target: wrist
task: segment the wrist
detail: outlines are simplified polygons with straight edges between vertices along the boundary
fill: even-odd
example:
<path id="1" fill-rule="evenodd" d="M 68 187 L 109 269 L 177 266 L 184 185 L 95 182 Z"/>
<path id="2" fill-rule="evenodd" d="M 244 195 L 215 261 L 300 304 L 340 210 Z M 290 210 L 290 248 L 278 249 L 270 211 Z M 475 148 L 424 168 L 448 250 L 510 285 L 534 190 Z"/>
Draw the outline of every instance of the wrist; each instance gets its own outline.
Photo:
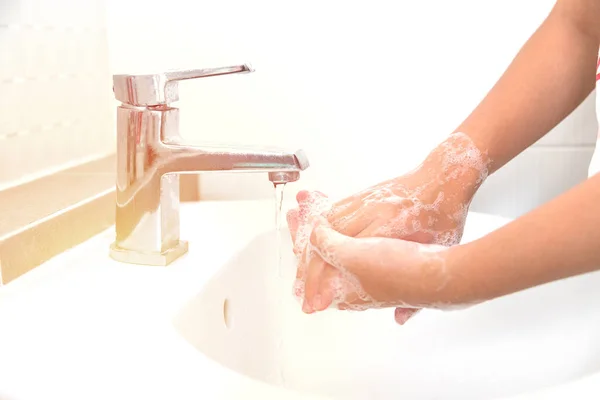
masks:
<path id="1" fill-rule="evenodd" d="M 463 244 L 444 248 L 437 253 L 437 256 L 440 260 L 446 275 L 445 284 L 438 293 L 438 299 L 441 305 L 445 305 L 445 308 L 457 308 L 464 307 L 480 303 L 487 300 L 487 298 L 482 298 L 482 293 L 476 289 L 478 285 L 474 285 L 473 274 L 470 273 L 472 260 L 473 258 L 468 255 L 472 250 L 470 244 Z"/>
<path id="2" fill-rule="evenodd" d="M 469 204 L 471 200 L 488 176 L 490 161 L 486 153 L 480 150 L 466 134 L 460 133 L 453 133 L 430 152 L 419 168 L 422 173 L 426 174 L 428 179 L 436 185 L 438 190 L 455 199 L 462 204 Z"/>
<path id="3" fill-rule="evenodd" d="M 474 298 L 475 293 L 470 289 L 469 276 L 464 274 L 462 270 L 464 263 L 461 245 L 449 247 L 422 243 L 419 247 L 420 262 L 419 267 L 415 269 L 417 276 L 402 276 L 401 282 L 405 282 L 409 287 L 399 284 L 401 288 L 398 296 L 406 298 L 408 303 L 417 306 L 426 308 L 449 309 L 463 308 L 480 302 Z M 420 282 L 414 292 L 409 290 L 415 288 L 412 282 Z"/>

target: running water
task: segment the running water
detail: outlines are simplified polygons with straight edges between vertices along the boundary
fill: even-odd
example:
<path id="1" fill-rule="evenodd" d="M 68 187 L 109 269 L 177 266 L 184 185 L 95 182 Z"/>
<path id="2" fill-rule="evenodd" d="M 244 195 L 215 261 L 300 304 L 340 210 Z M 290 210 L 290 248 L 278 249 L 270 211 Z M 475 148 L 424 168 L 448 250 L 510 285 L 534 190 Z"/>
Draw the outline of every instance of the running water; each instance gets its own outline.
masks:
<path id="1" fill-rule="evenodd" d="M 277 244 L 276 242 L 277 254 L 277 266 L 279 277 L 283 278 L 282 261 L 282 232 L 283 230 L 281 226 L 283 201 L 284 195 L 285 183 L 280 183 L 278 184 L 274 184 L 275 192 L 275 197 L 276 211 L 275 216 L 276 232 L 276 236 Z"/>
<path id="2" fill-rule="evenodd" d="M 280 280 L 284 277 L 284 273 L 282 263 L 282 235 L 284 234 L 282 226 L 282 212 L 285 184 L 286 183 L 281 183 L 277 184 L 274 184 L 275 194 L 275 202 L 276 208 L 275 212 L 276 236 L 277 273 Z M 283 332 L 280 331 L 276 333 L 276 357 L 278 357 L 277 374 L 278 383 L 285 388 L 284 364 Z M 283 293 L 279 293 L 277 301 L 278 305 L 278 314 L 283 312 Z M 282 290 L 286 287 L 285 282 L 279 282 Z M 277 329 L 283 329 L 280 325 Z"/>

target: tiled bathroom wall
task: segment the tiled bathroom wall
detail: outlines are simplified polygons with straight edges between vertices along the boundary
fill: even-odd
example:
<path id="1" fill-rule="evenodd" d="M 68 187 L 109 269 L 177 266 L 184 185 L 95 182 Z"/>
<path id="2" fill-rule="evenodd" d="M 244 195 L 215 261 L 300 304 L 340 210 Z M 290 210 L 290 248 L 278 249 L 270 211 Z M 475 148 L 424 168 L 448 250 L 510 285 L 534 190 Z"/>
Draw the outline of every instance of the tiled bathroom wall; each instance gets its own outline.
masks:
<path id="1" fill-rule="evenodd" d="M 115 147 L 114 128 L 112 121 L 112 84 L 110 78 L 106 32 L 106 14 L 104 0 L 0 0 L 0 188 L 8 186 L 113 152 Z"/>

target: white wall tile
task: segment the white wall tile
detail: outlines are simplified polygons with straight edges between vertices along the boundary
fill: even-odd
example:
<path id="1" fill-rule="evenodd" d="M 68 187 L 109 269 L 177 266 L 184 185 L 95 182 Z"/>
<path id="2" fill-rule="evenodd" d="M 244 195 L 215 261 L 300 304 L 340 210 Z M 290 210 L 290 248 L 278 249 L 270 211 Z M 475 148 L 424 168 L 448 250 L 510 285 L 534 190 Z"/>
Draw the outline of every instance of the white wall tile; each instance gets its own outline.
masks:
<path id="1" fill-rule="evenodd" d="M 112 152 L 115 148 L 112 93 L 112 85 L 109 66 L 104 0 L 58 0 L 50 2 L 42 0 L 3 0 L 0 5 L 0 186 L 5 187 L 65 166 Z"/>
<path id="2" fill-rule="evenodd" d="M 527 212 L 563 193 L 587 178 L 589 162 L 594 151 L 593 147 L 570 147 L 554 148 L 532 147 L 521 154 L 492 176 L 483 184 L 472 203 L 470 210 L 490 213 L 514 218 Z"/>

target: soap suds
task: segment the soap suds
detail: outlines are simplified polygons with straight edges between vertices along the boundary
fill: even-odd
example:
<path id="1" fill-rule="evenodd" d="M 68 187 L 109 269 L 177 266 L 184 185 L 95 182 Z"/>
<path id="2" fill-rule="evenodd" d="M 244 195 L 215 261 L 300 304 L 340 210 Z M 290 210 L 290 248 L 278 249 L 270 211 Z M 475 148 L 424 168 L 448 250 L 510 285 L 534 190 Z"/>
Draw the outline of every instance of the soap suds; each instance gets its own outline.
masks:
<path id="1" fill-rule="evenodd" d="M 458 202 L 448 209 L 444 206 L 451 200 L 459 198 L 457 193 L 465 188 L 463 182 L 459 185 L 453 183 L 466 174 L 475 175 L 476 179 L 471 185 L 479 186 L 488 176 L 490 160 L 480 151 L 466 134 L 458 132 L 453 134 L 435 150 L 441 162 L 441 171 L 429 167 L 430 179 L 416 187 L 406 187 L 393 180 L 362 190 L 341 205 L 333 207 L 332 202 L 324 195 L 318 192 L 309 192 L 308 197 L 301 202 L 298 212 L 298 229 L 296 234 L 295 249 L 299 262 L 298 278 L 294 284 L 293 294 L 302 301 L 305 294 L 305 270 L 312 258 L 317 256 L 317 251 L 309 242 L 315 219 L 327 224 L 326 218 L 343 214 L 333 222 L 335 229 L 341 231 L 367 218 L 388 221 L 379 226 L 375 226 L 370 236 L 394 238 L 413 238 L 443 247 L 453 246 L 460 242 L 470 201 Z M 327 268 L 336 268 L 336 273 L 328 284 L 334 295 L 331 307 L 354 310 L 365 310 L 369 308 L 396 307 L 407 307 L 409 311 L 396 311 L 396 319 L 401 321 L 413 315 L 416 309 L 423 307 L 448 308 L 447 304 L 405 304 L 400 301 L 388 302 L 377 301 L 364 290 L 359 279 L 343 267 L 335 253 L 322 249 L 318 256 L 330 264 Z M 437 192 L 433 201 L 432 191 L 440 187 L 446 188 Z M 427 246 L 421 246 L 423 254 L 428 253 Z M 345 235 L 339 235 L 335 240 L 344 240 Z M 443 279 L 439 291 L 448 281 Z M 440 265 L 442 275 L 446 265 Z M 416 173 L 417 169 L 404 176 Z M 353 207 L 353 211 L 343 215 Z M 394 215 L 389 215 L 391 209 Z"/>

